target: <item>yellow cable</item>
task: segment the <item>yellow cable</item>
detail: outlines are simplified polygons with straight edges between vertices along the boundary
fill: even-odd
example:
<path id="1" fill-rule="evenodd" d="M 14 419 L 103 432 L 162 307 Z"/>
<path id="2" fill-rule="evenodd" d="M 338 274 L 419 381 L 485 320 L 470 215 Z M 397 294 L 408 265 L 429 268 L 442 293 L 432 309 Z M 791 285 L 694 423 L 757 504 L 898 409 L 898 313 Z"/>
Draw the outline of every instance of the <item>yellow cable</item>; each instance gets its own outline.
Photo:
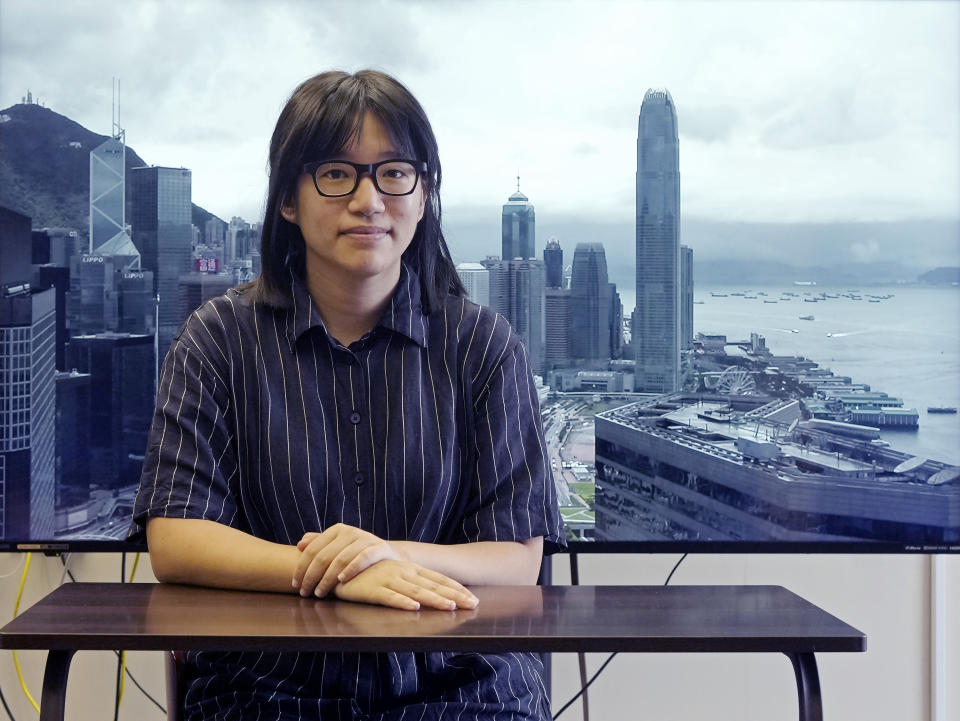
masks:
<path id="1" fill-rule="evenodd" d="M 40 709 L 38 704 L 31 695 L 23 677 L 16 650 L 13 650 L 13 659 L 17 675 L 23 691 L 30 703 L 39 715 Z M 18 613 L 27 575 L 31 561 L 32 553 L 27 553 L 26 560 L 17 594 L 13 616 L 16 617 Z"/>
<path id="2" fill-rule="evenodd" d="M 120 651 L 121 672 L 120 673 L 120 686 L 118 700 L 118 705 L 122 700 L 124 691 L 126 674 L 125 671 L 126 651 Z M 128 582 L 132 583 L 135 575 L 140 557 L 140 553 L 136 552 L 134 561 Z"/>

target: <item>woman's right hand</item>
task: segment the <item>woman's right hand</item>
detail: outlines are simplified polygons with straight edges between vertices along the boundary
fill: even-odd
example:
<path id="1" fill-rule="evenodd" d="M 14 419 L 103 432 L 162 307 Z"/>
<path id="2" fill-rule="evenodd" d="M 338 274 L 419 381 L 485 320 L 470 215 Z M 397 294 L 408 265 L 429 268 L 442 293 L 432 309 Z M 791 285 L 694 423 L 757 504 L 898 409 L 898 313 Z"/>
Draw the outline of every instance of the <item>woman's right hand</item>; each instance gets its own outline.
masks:
<path id="1" fill-rule="evenodd" d="M 339 599 L 380 605 L 405 610 L 418 610 L 422 607 L 443 610 L 474 609 L 479 601 L 468 589 L 453 579 L 409 561 L 382 560 L 369 567 L 348 581 L 335 586 L 333 593 Z"/>

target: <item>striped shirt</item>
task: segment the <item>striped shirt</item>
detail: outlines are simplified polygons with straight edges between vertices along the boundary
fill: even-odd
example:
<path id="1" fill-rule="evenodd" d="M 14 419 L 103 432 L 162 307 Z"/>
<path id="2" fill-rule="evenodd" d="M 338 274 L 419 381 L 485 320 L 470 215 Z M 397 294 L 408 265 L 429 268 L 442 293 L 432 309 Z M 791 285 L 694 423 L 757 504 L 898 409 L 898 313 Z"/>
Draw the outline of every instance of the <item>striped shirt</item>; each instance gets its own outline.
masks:
<path id="1" fill-rule="evenodd" d="M 447 544 L 481 541 L 518 541 L 543 535 L 547 553 L 564 544 L 533 380 L 522 343 L 502 316 L 462 298 L 449 296 L 443 308 L 429 314 L 421 311 L 419 277 L 404 264 L 398 286 L 377 326 L 347 349 L 328 334 L 303 282 L 291 280 L 292 307 L 280 310 L 254 301 L 251 289 L 236 289 L 204 305 L 189 317 L 165 359 L 158 388 L 157 405 L 134 511 L 134 533 L 142 533 L 148 516 L 199 518 L 217 521 L 273 542 L 295 544 L 306 531 L 320 531 L 340 521 L 387 539 Z M 539 657 L 527 654 L 317 654 L 203 653 L 188 656 L 187 719 L 218 719 L 256 708 L 260 718 L 401 718 L 439 718 L 442 712 L 461 719 L 549 718 Z"/>

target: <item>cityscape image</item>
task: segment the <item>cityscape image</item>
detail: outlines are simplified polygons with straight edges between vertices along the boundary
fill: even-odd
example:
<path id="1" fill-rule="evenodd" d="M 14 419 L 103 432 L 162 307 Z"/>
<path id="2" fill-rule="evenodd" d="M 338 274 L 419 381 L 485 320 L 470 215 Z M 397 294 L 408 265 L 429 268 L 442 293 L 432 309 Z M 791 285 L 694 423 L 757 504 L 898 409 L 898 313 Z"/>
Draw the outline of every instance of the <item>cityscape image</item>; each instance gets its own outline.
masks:
<path id="1" fill-rule="evenodd" d="M 345 42 L 364 9 L 340 3 L 321 19 L 306 17 L 301 3 L 245 4 L 229 15 L 218 2 L 194 7 L 176 22 L 150 2 L 113 29 L 61 1 L 42 32 L 29 31 L 38 12 L 25 3 L 0 5 L 0 545 L 123 541 L 127 536 L 164 356 L 185 320 L 198 306 L 258 276 L 267 148 L 277 113 L 296 84 L 321 69 L 374 67 L 392 73 L 422 100 L 440 143 L 445 236 L 471 301 L 496 309 L 518 332 L 536 377 L 544 432 L 568 541 L 587 543 L 881 543 L 907 551 L 960 551 L 960 74 L 957 3 L 885 4 L 882 18 L 869 3 L 728 4 L 599 3 L 595 13 L 578 3 L 522 6 L 562 38 L 605 36 L 605 52 L 584 60 L 495 20 L 506 4 L 383 4 L 364 43 Z M 250 50 L 284 32 L 287 57 L 263 60 Z M 50 36 L 62 38 L 61 53 L 47 52 Z M 463 55 L 456 69 L 442 59 Z"/>

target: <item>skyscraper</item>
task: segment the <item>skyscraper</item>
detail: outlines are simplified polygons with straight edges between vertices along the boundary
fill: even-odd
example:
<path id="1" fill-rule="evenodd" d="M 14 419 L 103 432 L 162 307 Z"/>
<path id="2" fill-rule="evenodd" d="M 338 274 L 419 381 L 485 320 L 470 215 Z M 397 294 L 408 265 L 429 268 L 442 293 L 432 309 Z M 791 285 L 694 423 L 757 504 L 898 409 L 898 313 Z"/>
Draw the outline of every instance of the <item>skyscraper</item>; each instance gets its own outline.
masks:
<path id="1" fill-rule="evenodd" d="M 636 192 L 636 307 L 633 318 L 632 341 L 636 356 L 635 391 L 667 394 L 676 390 L 679 382 L 680 352 L 680 260 L 679 243 L 680 187 L 677 118 L 674 102 L 668 90 L 647 90 L 642 103 L 638 123 Z"/>
<path id="2" fill-rule="evenodd" d="M 459 263 L 456 268 L 459 276 L 467 291 L 469 300 L 480 305 L 490 306 L 490 271 L 480 263 Z"/>
<path id="3" fill-rule="evenodd" d="M 548 371 L 557 368 L 567 367 L 570 363 L 570 337 L 571 329 L 570 306 L 570 289 L 556 287 L 552 288 L 548 287 L 545 291 L 544 316 L 544 370 Z"/>
<path id="4" fill-rule="evenodd" d="M 122 131 L 117 136 L 109 138 L 90 152 L 89 209 L 89 251 L 93 251 L 120 233 L 125 233 L 125 148 L 124 137 Z"/>
<path id="5" fill-rule="evenodd" d="M 490 270 L 490 306 L 506 318 L 524 343 L 531 368 L 537 373 L 542 373 L 544 357 L 544 304 L 545 292 L 544 285 L 545 275 L 543 262 L 535 259 L 505 261 L 488 257 L 482 264 Z"/>
<path id="6" fill-rule="evenodd" d="M 23 540 L 34 538 L 51 538 L 53 534 L 55 483 L 55 439 L 54 435 L 55 405 L 55 288 L 35 291 L 31 288 L 31 241 L 30 218 L 7 208 L 0 208 L 0 538 Z"/>
<path id="7" fill-rule="evenodd" d="M 604 246 L 600 243 L 577 243 L 572 266 L 570 314 L 573 331 L 570 335 L 570 353 L 573 358 L 587 360 L 607 360 L 611 357 L 610 340 L 610 318 L 611 302 Z"/>
<path id="8" fill-rule="evenodd" d="M 517 185 L 517 192 L 511 195 L 502 210 L 502 249 L 501 258 L 506 261 L 517 259 L 528 259 L 535 258 L 535 216 L 534 207 L 526 196 L 519 191 L 519 175 Z"/>
<path id="9" fill-rule="evenodd" d="M 71 367 L 90 375 L 90 464 L 95 473 L 92 483 L 104 490 L 116 490 L 134 485 L 138 482 L 155 400 L 152 379 L 154 364 L 153 340 L 152 336 L 109 332 L 77 336 L 71 339 L 68 355 Z"/>
<path id="10" fill-rule="evenodd" d="M 161 357 L 166 354 L 174 336 L 185 318 L 181 316 L 179 297 L 179 277 L 192 271 L 192 238 L 191 171 L 187 169 L 150 166 L 131 170 L 133 205 L 133 240 L 141 255 L 142 268 L 154 272 L 154 292 L 159 295 L 159 311 L 158 344 Z"/>
<path id="11" fill-rule="evenodd" d="M 563 269 L 563 251 L 556 237 L 550 237 L 547 242 L 543 252 L 543 256 L 546 272 L 546 287 L 551 288 L 560 288 L 564 287 Z"/>
<path id="12" fill-rule="evenodd" d="M 693 249 L 684 245 L 680 245 L 680 271 L 681 307 L 680 336 L 682 349 L 687 350 L 693 348 L 693 302 L 694 294 L 693 271 Z"/>

